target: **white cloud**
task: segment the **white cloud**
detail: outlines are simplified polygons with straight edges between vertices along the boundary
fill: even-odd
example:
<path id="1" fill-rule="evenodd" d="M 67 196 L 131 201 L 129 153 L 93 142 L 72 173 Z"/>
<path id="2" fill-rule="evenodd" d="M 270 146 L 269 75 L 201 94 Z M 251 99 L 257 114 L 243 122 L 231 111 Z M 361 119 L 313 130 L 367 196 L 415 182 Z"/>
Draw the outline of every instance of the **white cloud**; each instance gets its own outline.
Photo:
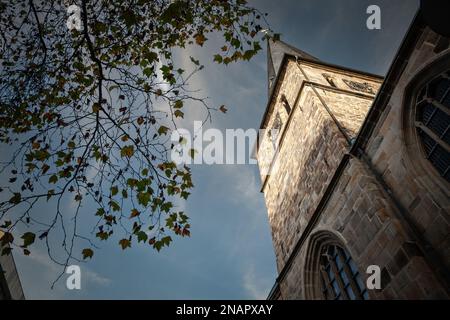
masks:
<path id="1" fill-rule="evenodd" d="M 270 288 L 269 280 L 261 277 L 258 277 L 254 266 L 252 265 L 247 267 L 243 275 L 243 284 L 244 288 L 251 299 L 255 299 L 260 300 L 266 299 L 268 292 L 268 288 Z"/>
<path id="2" fill-rule="evenodd" d="M 61 266 L 58 265 L 51 261 L 47 254 L 43 252 L 38 249 L 34 249 L 28 258 L 24 259 L 29 259 L 36 264 L 41 266 L 45 273 L 45 274 L 40 276 L 46 279 L 52 279 L 53 282 L 62 271 L 63 271 Z M 87 285 L 93 284 L 103 286 L 109 286 L 112 281 L 96 272 L 89 269 L 83 264 L 80 265 L 81 273 L 81 278 L 83 282 L 89 284 Z M 64 281 L 64 277 L 59 281 Z M 39 274 L 35 274 L 36 277 Z"/>

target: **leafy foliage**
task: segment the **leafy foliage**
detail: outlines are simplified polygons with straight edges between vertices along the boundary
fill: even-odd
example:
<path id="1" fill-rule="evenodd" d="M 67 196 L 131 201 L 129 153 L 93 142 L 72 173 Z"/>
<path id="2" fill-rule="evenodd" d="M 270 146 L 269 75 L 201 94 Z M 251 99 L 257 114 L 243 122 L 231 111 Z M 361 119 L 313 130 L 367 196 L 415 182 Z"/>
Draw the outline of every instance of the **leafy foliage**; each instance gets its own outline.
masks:
<path id="1" fill-rule="evenodd" d="M 187 214 L 176 209 L 175 201 L 187 199 L 193 186 L 190 168 L 176 165 L 169 159 L 171 131 L 176 129 L 176 118 L 184 118 L 187 103 L 195 103 L 205 108 L 207 119 L 213 108 L 187 88 L 191 75 L 203 69 L 199 60 L 191 56 L 193 71 L 187 72 L 175 64 L 174 53 L 189 46 L 204 46 L 209 37 L 223 37 L 223 45 L 212 59 L 219 63 L 227 64 L 240 60 L 248 60 L 260 50 L 260 21 L 265 18 L 243 0 L 200 0 L 196 1 L 142 0 L 74 1 L 80 8 L 82 30 L 67 30 L 67 5 L 60 1 L 17 0 L 0 2 L 0 65 L 0 143 L 12 150 L 10 160 L 1 164 L 1 173 L 9 176 L 9 181 L 0 190 L 0 221 L 3 232 L 0 242 L 11 249 L 17 242 L 27 255 L 37 239 L 46 242 L 51 258 L 63 265 L 79 254 L 73 252 L 74 239 L 90 244 L 80 254 L 85 259 L 93 257 L 94 240 L 106 241 L 115 233 L 121 239 L 118 243 L 122 250 L 131 247 L 133 240 L 145 242 L 158 251 L 172 242 L 170 234 L 183 237 L 191 235 Z M 71 233 L 65 228 L 61 203 L 69 195 L 77 207 L 72 221 L 77 221 L 82 202 L 90 201 L 99 207 L 92 215 L 99 219 L 92 232 L 95 237 L 80 235 L 75 227 Z M 67 260 L 60 262 L 52 257 L 49 236 L 57 228 L 63 228 L 65 237 L 62 244 L 67 253 Z M 41 223 L 32 207 L 43 201 L 55 204 L 55 212 L 49 223 Z M 28 231 L 16 236 L 18 226 Z M 226 113 L 225 105 L 219 110 Z"/>

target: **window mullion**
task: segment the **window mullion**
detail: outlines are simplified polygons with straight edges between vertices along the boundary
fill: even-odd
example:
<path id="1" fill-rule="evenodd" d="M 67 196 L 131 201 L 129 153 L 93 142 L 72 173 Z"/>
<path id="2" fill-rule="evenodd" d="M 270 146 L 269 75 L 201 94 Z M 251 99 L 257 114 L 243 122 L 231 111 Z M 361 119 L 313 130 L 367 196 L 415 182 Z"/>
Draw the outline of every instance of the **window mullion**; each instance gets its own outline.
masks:
<path id="1" fill-rule="evenodd" d="M 449 88 L 447 88 L 440 101 L 438 102 L 442 103 L 446 97 L 450 90 L 450 86 Z"/>
<path id="2" fill-rule="evenodd" d="M 436 108 L 435 107 L 431 114 L 429 118 L 424 124 L 426 126 L 428 126 L 431 121 L 435 115 L 438 109 Z"/>
<path id="3" fill-rule="evenodd" d="M 341 295 L 344 295 L 347 300 L 349 299 L 348 295 L 345 289 L 345 287 L 341 278 L 336 264 L 334 259 L 331 259 L 330 261 L 330 265 L 334 274 L 335 274 L 335 277 L 338 284 L 341 289 Z"/>
<path id="4" fill-rule="evenodd" d="M 348 279 L 349 279 L 349 283 L 354 293 L 357 298 L 357 300 L 359 300 L 363 299 L 361 290 L 356 285 L 354 277 L 357 274 L 353 275 L 353 274 L 348 266 L 347 261 L 347 260 L 342 254 L 340 250 L 338 250 L 338 253 L 340 257 L 344 262 L 343 263 L 343 269 L 346 274 Z"/>
<path id="5" fill-rule="evenodd" d="M 444 141 L 436 134 L 430 129 L 423 124 L 422 122 L 418 121 L 416 121 L 414 125 L 422 130 L 436 142 L 448 152 L 450 152 L 450 146 Z"/>
<path id="6" fill-rule="evenodd" d="M 334 298 L 335 297 L 337 296 L 335 292 L 334 291 L 333 287 L 331 285 L 331 281 L 328 276 L 328 275 L 324 269 L 323 268 L 319 268 L 321 269 L 320 271 L 322 275 L 322 279 L 323 279 L 329 293 L 333 294 Z"/>
<path id="7" fill-rule="evenodd" d="M 448 108 L 438 101 L 432 98 L 427 98 L 426 101 L 434 106 L 438 109 L 450 116 L 450 112 L 449 108 Z M 433 113 L 433 116 L 436 111 L 436 108 Z M 430 117 L 430 121 L 431 119 L 433 117 Z"/>

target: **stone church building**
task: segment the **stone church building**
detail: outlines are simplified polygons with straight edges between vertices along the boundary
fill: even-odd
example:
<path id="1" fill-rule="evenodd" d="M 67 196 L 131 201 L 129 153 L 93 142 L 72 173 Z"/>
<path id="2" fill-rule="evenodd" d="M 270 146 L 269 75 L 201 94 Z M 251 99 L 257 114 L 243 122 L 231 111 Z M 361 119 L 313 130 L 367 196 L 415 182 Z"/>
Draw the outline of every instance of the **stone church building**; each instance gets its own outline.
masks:
<path id="1" fill-rule="evenodd" d="M 449 39 L 433 31 L 418 15 L 411 25 L 385 78 L 324 62 L 281 41 L 268 40 L 268 78 L 269 100 L 261 125 L 265 130 L 256 152 L 261 175 L 262 187 L 268 212 L 279 275 L 268 299 L 447 299 L 449 295 L 450 237 L 450 129 L 450 58 Z M 369 288 L 366 281 L 374 265 L 380 272 L 380 288 Z"/>

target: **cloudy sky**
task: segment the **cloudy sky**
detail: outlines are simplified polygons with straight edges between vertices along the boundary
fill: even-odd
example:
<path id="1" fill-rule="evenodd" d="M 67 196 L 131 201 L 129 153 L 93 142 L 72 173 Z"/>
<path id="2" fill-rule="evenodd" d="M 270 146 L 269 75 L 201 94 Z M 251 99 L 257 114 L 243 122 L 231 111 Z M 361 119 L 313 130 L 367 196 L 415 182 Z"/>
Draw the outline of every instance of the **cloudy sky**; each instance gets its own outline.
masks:
<path id="1" fill-rule="evenodd" d="M 136 245 L 123 252 L 114 241 L 103 245 L 96 253 L 93 260 L 81 265 L 82 277 L 82 290 L 66 290 L 64 277 L 51 289 L 51 284 L 61 270 L 50 262 L 43 248 L 34 251 L 29 258 L 17 254 L 15 258 L 27 299 L 75 298 L 120 299 L 242 299 L 266 298 L 276 278 L 275 259 L 263 196 L 260 192 L 260 182 L 256 165 L 193 165 L 195 190 L 184 207 L 191 217 L 192 237 L 187 239 L 176 239 L 169 249 L 158 253 L 146 246 Z M 252 0 L 251 3 L 262 11 L 269 13 L 268 20 L 273 30 L 282 34 L 282 40 L 324 61 L 381 75 L 386 73 L 398 47 L 418 7 L 418 0 Z M 192 82 L 192 87 L 201 89 L 203 96 L 209 96 L 211 106 L 225 104 L 229 109 L 227 115 L 215 114 L 211 126 L 223 130 L 227 128 L 258 128 L 267 102 L 266 55 L 265 49 L 250 62 L 225 67 L 212 64 L 214 40 L 211 45 L 197 52 L 206 67 Z M 366 27 L 366 7 L 376 3 L 381 9 L 381 30 L 370 31 Z M 195 111 L 188 120 L 195 120 Z M 69 203 L 67 210 L 73 210 Z"/>

